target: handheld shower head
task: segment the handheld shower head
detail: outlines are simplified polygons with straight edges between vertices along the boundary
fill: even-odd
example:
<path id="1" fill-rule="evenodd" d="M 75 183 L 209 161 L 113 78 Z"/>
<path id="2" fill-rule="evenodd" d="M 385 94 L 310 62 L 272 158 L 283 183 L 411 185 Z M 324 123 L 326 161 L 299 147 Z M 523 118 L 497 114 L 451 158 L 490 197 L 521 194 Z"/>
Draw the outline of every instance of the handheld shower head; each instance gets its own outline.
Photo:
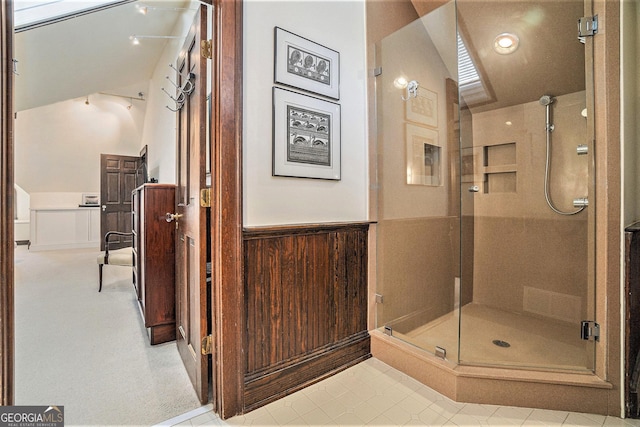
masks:
<path id="1" fill-rule="evenodd" d="M 551 95 L 543 95 L 540 99 L 539 101 L 542 106 L 547 106 L 551 104 L 555 101 L 555 98 Z"/>

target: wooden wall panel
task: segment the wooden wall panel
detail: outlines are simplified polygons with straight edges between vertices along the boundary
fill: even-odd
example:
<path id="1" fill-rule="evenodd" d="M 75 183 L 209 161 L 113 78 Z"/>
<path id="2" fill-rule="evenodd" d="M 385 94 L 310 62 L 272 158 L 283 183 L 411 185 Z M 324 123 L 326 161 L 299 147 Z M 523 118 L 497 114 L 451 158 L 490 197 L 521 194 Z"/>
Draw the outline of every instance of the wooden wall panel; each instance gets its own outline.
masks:
<path id="1" fill-rule="evenodd" d="M 351 224 L 265 228 L 245 230 L 244 236 L 245 298 L 245 377 L 244 408 L 251 409 L 287 394 L 371 356 L 367 328 L 367 242 L 368 224 Z"/>

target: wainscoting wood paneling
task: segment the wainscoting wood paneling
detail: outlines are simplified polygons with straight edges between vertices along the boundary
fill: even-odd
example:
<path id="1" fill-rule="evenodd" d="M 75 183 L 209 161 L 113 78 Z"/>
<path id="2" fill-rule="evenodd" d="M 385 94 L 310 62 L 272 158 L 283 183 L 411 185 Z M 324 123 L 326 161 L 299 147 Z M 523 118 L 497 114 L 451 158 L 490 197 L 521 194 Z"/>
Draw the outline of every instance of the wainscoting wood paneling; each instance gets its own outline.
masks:
<path id="1" fill-rule="evenodd" d="M 244 395 L 244 410 L 250 410 L 286 395 L 370 357 L 370 339 L 367 330 L 367 277 L 368 223 L 347 223 L 244 229 L 245 309 L 246 317 Z"/>

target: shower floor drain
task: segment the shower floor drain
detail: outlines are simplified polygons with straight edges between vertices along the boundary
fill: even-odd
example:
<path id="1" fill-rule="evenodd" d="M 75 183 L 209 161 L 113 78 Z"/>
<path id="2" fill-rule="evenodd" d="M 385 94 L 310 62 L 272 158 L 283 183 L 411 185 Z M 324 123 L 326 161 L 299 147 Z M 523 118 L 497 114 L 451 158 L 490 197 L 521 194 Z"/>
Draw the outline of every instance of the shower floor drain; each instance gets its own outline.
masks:
<path id="1" fill-rule="evenodd" d="M 506 348 L 510 347 L 510 344 L 508 342 L 500 340 L 495 340 L 491 341 L 497 346 L 501 347 Z"/>

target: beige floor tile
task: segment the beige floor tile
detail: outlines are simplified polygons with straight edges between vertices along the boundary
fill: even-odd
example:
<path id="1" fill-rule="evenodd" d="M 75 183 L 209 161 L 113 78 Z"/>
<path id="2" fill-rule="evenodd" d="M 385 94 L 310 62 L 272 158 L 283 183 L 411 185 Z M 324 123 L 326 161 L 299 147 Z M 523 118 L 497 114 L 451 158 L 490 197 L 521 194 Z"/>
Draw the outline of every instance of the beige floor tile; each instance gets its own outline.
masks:
<path id="1" fill-rule="evenodd" d="M 269 408 L 269 412 L 273 418 L 274 418 L 278 425 L 285 425 L 295 419 L 300 418 L 300 415 L 290 406 L 279 406 L 277 407 Z"/>
<path id="2" fill-rule="evenodd" d="M 365 402 L 355 408 L 354 409 L 353 413 L 365 424 L 372 420 L 383 413 L 388 408 L 383 408 L 373 405 L 368 402 Z"/>
<path id="3" fill-rule="evenodd" d="M 211 412 L 199 415 L 179 425 L 182 426 L 287 426 L 318 426 L 323 425 L 352 427 L 369 425 L 390 426 L 440 426 L 461 427 L 484 426 L 518 426 L 535 427 L 542 426 L 591 427 L 595 426 L 618 427 L 640 427 L 640 420 L 625 420 L 593 414 L 586 414 L 513 407 L 457 403 L 412 379 L 404 374 L 375 359 L 368 360 L 309 387 L 249 413 L 223 421 Z"/>
<path id="4" fill-rule="evenodd" d="M 313 426 L 317 426 L 328 425 L 332 420 L 321 408 L 317 408 L 299 417 L 303 420 L 309 425 Z"/>

